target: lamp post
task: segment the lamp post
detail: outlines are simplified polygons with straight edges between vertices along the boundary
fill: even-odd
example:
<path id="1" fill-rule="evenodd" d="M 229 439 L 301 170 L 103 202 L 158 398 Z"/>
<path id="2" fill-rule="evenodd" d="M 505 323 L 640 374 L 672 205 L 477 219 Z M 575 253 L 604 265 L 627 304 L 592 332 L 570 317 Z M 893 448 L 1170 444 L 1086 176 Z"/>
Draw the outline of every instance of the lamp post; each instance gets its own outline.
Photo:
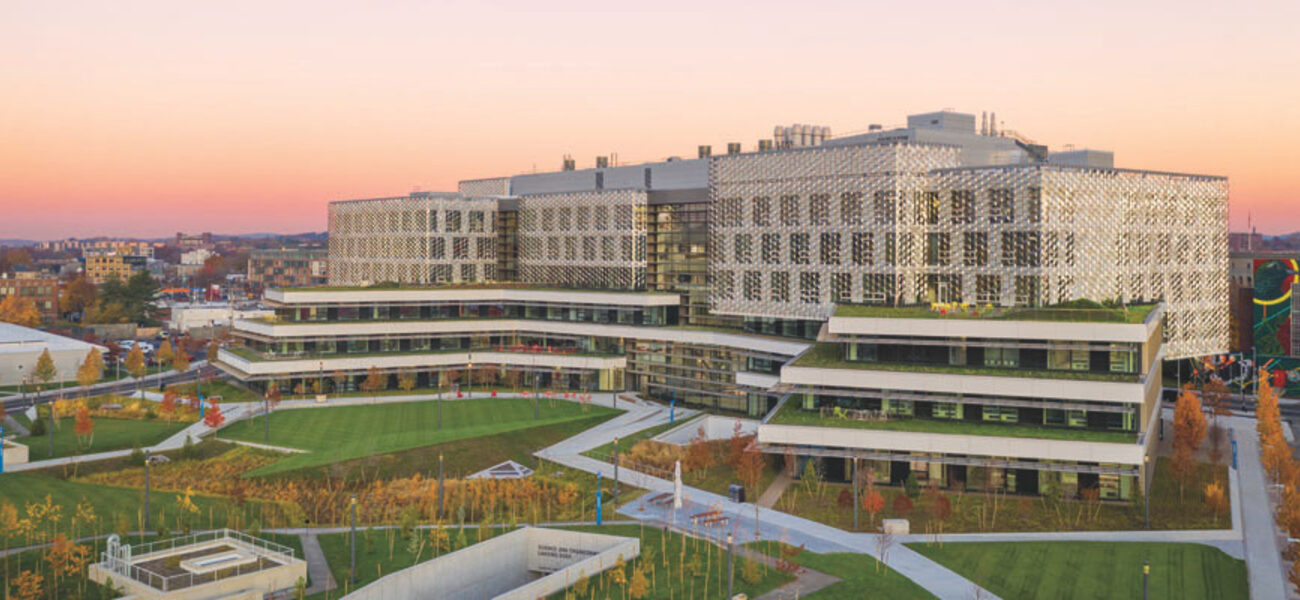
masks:
<path id="1" fill-rule="evenodd" d="M 734 598 L 734 543 L 733 534 L 729 533 L 727 536 L 728 552 L 728 598 Z"/>
<path id="2" fill-rule="evenodd" d="M 1150 481 L 1151 477 L 1150 470 L 1150 455 L 1145 455 L 1143 460 L 1144 466 L 1144 471 L 1143 476 L 1144 482 L 1144 495 L 1145 523 L 1146 529 L 1150 529 Z"/>
<path id="3" fill-rule="evenodd" d="M 150 476 L 150 460 L 149 451 L 147 448 L 143 451 L 144 457 L 145 491 L 144 498 L 144 516 L 143 520 L 144 526 L 144 532 L 147 533 L 149 529 L 149 524 Z"/>
<path id="4" fill-rule="evenodd" d="M 467 364 L 468 366 L 468 397 L 472 398 L 473 388 L 473 369 L 472 352 L 470 355 L 470 359 Z"/>
<path id="5" fill-rule="evenodd" d="M 614 476 L 615 480 L 614 485 L 614 497 L 615 505 L 617 508 L 619 497 L 619 438 L 616 436 L 613 441 L 613 454 Z"/>
<path id="6" fill-rule="evenodd" d="M 349 580 L 351 584 L 356 582 L 356 532 L 356 526 L 357 498 L 353 494 L 350 501 L 351 509 L 350 546 L 350 571 Z"/>
<path id="7" fill-rule="evenodd" d="M 440 519 L 443 513 L 444 505 L 444 455 L 440 452 L 438 462 L 438 509 L 437 518 Z"/>
<path id="8" fill-rule="evenodd" d="M 602 492 L 601 488 L 602 480 L 602 473 L 598 470 L 597 475 L 596 506 L 596 525 L 602 525 Z"/>
<path id="9" fill-rule="evenodd" d="M 1144 561 L 1143 566 L 1143 600 L 1149 600 L 1149 576 L 1150 570 L 1149 561 Z"/>

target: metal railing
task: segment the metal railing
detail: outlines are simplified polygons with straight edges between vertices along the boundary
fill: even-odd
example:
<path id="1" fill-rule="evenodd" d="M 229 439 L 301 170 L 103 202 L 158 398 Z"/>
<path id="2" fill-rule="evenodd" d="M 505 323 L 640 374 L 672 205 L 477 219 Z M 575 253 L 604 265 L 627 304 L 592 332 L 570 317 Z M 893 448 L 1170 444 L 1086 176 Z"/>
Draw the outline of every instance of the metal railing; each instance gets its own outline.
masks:
<path id="1" fill-rule="evenodd" d="M 262 557 L 281 565 L 283 555 L 293 560 L 297 552 L 292 548 L 229 529 L 220 529 L 152 542 L 132 547 L 132 563 L 143 560 L 150 560 L 149 556 L 168 552 L 201 543 L 227 541 L 236 542 L 240 548 L 251 551 L 257 560 L 203 573 L 187 572 L 174 575 L 165 575 L 134 564 L 120 564 L 106 552 L 101 553 L 100 567 L 108 571 L 120 574 L 157 590 L 166 591 L 186 588 L 269 568 L 262 564 Z"/>

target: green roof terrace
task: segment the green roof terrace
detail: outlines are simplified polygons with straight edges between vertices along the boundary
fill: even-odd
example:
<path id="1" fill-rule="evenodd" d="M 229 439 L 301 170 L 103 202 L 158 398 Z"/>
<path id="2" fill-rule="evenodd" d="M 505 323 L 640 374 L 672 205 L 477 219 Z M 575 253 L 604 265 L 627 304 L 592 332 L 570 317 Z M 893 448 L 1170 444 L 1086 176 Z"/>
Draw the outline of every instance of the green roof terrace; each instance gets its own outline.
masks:
<path id="1" fill-rule="evenodd" d="M 834 317 L 860 318 L 921 319 L 977 319 L 1019 321 L 1085 322 L 1131 324 L 1143 324 L 1158 304 L 1153 303 L 1122 306 L 1107 306 L 1088 300 L 1077 300 L 1047 307 L 996 307 L 990 304 L 942 303 L 897 306 L 840 304 L 836 308 Z"/>

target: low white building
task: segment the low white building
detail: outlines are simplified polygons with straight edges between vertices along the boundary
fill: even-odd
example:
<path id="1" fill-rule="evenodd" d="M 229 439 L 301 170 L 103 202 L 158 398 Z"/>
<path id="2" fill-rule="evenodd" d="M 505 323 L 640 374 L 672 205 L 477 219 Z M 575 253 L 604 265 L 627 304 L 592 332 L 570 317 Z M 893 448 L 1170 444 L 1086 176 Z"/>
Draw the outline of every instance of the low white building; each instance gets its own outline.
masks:
<path id="1" fill-rule="evenodd" d="M 269 317 L 274 314 L 272 310 L 250 309 L 237 309 L 226 303 L 209 303 L 207 304 L 181 305 L 173 306 L 171 310 L 171 318 L 168 323 L 169 329 L 182 332 L 189 332 L 192 328 L 205 327 L 230 327 L 235 320 Z"/>
<path id="2" fill-rule="evenodd" d="M 5 387 L 22 384 L 25 380 L 29 386 L 38 383 L 33 374 L 40 356 L 48 349 L 58 374 L 50 383 L 75 382 L 78 370 L 91 348 L 98 348 L 101 353 L 108 352 L 105 347 L 39 330 L 8 323 L 0 323 L 0 385 Z"/>

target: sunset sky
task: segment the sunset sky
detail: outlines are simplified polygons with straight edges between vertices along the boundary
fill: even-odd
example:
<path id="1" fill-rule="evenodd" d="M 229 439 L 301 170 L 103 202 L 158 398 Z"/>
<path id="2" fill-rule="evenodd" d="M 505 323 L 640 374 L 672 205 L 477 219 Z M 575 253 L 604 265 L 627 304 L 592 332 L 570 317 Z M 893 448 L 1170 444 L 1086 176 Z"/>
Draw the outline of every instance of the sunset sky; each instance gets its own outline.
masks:
<path id="1" fill-rule="evenodd" d="M 622 164 L 694 154 L 696 145 L 741 141 L 749 150 L 777 124 L 812 123 L 843 133 L 865 130 L 868 124 L 901 125 L 908 113 L 950 108 L 966 112 L 996 111 L 1004 126 L 1059 150 L 1064 144 L 1113 150 L 1119 167 L 1224 175 L 1230 178 L 1232 228 L 1244 229 L 1249 211 L 1261 233 L 1300 231 L 1300 1 L 1252 2 L 758 2 L 326 2 L 250 1 L 66 2 L 7 0 L 0 4 L 0 238 L 49 239 L 70 236 L 167 236 L 178 230 L 226 233 L 324 231 L 328 201 L 455 189 L 457 180 L 556 169 L 566 153 L 588 167 L 599 154 L 617 153 Z"/>

